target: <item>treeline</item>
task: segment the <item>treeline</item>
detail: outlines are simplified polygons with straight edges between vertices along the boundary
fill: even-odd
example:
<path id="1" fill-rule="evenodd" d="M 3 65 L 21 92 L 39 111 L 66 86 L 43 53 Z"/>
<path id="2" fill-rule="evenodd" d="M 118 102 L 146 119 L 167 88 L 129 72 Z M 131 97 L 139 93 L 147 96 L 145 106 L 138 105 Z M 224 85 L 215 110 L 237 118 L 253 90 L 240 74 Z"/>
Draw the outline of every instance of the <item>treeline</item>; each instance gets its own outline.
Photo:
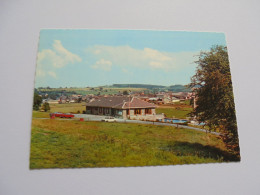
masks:
<path id="1" fill-rule="evenodd" d="M 168 91 L 177 92 L 191 92 L 191 88 L 187 87 L 189 86 L 181 85 L 172 85 L 168 87 L 167 86 Z"/>
<path id="2" fill-rule="evenodd" d="M 144 88 L 148 89 L 161 88 L 165 88 L 165 86 L 159 85 L 142 84 L 141 84 L 113 84 L 112 87 L 119 88 L 129 88 L 127 87 L 132 88 Z"/>
<path id="3" fill-rule="evenodd" d="M 161 91 L 166 90 L 174 92 L 190 92 L 191 90 L 190 88 L 184 85 L 174 85 L 168 86 L 158 85 L 142 84 L 113 84 L 112 87 L 119 88 L 145 88 L 150 90 L 159 89 Z"/>
<path id="4" fill-rule="evenodd" d="M 40 95 L 44 98 L 42 99 L 49 98 L 55 100 L 59 98 L 61 96 L 70 96 L 74 94 L 78 94 L 74 91 L 59 90 L 55 90 L 51 89 L 49 90 L 43 89 L 45 90 L 39 89 L 37 91 L 39 95 Z M 45 94 L 48 94 L 48 96 L 45 96 Z"/>

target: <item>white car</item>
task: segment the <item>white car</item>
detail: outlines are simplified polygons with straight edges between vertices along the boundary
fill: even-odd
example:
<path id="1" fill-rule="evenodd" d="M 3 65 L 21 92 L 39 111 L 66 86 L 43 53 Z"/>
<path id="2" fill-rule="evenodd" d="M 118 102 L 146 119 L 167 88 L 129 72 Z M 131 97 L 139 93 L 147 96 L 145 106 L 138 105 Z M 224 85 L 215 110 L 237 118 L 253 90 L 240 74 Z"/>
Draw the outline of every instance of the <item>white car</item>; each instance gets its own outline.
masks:
<path id="1" fill-rule="evenodd" d="M 101 120 L 101 121 L 108 122 L 116 122 L 118 120 L 116 118 L 108 116 L 109 117 L 104 117 L 106 118 Z"/>

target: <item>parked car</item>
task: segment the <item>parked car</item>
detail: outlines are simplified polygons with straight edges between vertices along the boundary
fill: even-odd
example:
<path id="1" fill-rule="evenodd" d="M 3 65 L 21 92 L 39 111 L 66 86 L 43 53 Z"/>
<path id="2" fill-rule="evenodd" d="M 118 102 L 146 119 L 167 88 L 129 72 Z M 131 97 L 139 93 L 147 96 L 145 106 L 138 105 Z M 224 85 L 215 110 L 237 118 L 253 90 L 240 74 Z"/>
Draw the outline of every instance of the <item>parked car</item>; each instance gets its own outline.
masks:
<path id="1" fill-rule="evenodd" d="M 55 113 L 51 113 L 50 116 L 53 116 L 63 118 L 72 118 L 75 116 L 73 114 L 69 113 L 53 112 Z"/>
<path id="2" fill-rule="evenodd" d="M 116 122 L 118 120 L 116 118 L 109 116 L 108 117 L 104 117 L 106 118 L 101 120 L 101 121 L 108 122 Z"/>
<path id="3" fill-rule="evenodd" d="M 59 117 L 62 118 L 73 118 L 74 116 L 74 115 L 70 113 L 67 113 L 63 114 Z"/>
<path id="4" fill-rule="evenodd" d="M 50 116 L 60 117 L 63 113 L 59 112 L 53 112 L 55 113 L 51 113 Z"/>

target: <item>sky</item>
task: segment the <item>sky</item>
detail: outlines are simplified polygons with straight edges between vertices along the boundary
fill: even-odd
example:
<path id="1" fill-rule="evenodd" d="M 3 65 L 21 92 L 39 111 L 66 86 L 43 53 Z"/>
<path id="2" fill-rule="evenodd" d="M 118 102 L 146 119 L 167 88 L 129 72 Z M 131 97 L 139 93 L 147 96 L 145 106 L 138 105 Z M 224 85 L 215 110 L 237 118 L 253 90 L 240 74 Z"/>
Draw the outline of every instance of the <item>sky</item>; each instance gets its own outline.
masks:
<path id="1" fill-rule="evenodd" d="M 224 33 L 204 32 L 166 31 L 140 30 L 97 30 L 81 29 L 77 30 L 51 29 L 45 29 L 40 31 L 40 35 L 37 58 L 37 62 L 35 84 L 35 88 L 48 86 L 53 88 L 62 87 L 92 87 L 116 84 L 149 84 L 171 86 L 169 85 L 181 84 L 185 85 L 190 83 L 190 79 L 195 73 L 197 65 L 194 63 L 198 58 L 200 51 L 209 51 L 213 45 L 226 45 L 225 37 Z"/>

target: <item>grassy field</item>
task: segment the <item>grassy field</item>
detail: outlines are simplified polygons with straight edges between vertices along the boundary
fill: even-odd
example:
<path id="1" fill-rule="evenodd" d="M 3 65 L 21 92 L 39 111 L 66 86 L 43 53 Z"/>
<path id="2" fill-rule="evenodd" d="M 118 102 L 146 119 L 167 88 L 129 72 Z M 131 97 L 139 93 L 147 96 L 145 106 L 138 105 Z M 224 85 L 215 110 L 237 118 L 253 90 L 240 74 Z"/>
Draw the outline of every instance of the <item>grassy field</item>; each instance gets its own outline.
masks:
<path id="1" fill-rule="evenodd" d="M 188 115 L 192 110 L 192 108 L 188 107 L 160 107 L 156 108 L 156 114 L 164 113 L 167 117 L 172 118 L 184 118 L 188 117 Z"/>
<path id="2" fill-rule="evenodd" d="M 83 110 L 86 111 L 86 103 L 65 103 L 63 104 L 50 104 L 51 112 L 55 112 L 72 113 L 78 113 L 78 110 L 81 114 Z"/>
<path id="3" fill-rule="evenodd" d="M 49 118 L 50 116 L 49 117 L 50 112 L 43 112 L 37 111 L 33 111 L 32 113 L 32 117 L 35 118 Z"/>
<path id="4" fill-rule="evenodd" d="M 99 122 L 83 122 L 71 120 L 39 119 L 32 119 L 32 126 L 30 169 L 45 168 L 85 167 L 144 166 L 181 164 L 200 163 L 208 163 L 228 161 L 233 159 L 226 151 L 224 144 L 217 136 L 213 135 L 186 129 L 177 129 L 173 127 L 138 124 L 105 123 Z"/>
<path id="5" fill-rule="evenodd" d="M 67 103 L 65 104 L 50 104 L 50 106 L 51 110 L 47 112 L 33 111 L 32 117 L 35 118 L 48 118 L 50 113 L 56 112 L 69 113 L 76 113 L 80 112 L 81 113 L 86 110 L 86 103 Z"/>

